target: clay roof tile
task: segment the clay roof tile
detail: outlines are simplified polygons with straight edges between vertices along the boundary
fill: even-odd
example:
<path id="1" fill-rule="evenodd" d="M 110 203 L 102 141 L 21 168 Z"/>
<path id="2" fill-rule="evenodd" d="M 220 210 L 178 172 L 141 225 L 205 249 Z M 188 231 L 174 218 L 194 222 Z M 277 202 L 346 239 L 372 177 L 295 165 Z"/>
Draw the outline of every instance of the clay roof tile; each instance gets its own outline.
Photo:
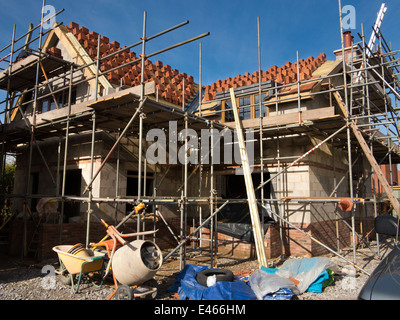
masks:
<path id="1" fill-rule="evenodd" d="M 193 97 L 196 91 L 193 85 L 193 77 L 189 76 L 185 73 L 181 73 L 176 69 L 172 69 L 170 65 L 157 61 L 154 65 L 150 60 L 146 60 L 144 74 L 145 82 L 151 81 L 155 81 L 158 87 L 162 92 L 162 97 L 169 102 L 181 104 L 182 98 L 181 99 L 182 92 L 175 86 L 171 86 L 171 80 L 175 78 L 174 83 L 179 84 L 185 77 L 185 100 L 190 101 Z M 89 33 L 88 29 L 72 21 L 67 28 L 73 34 L 88 53 L 93 59 L 97 59 L 97 47 L 99 34 L 93 31 Z M 140 84 L 141 63 L 139 62 L 107 74 L 107 79 L 113 84 L 119 85 L 120 79 L 123 79 L 124 84 L 132 86 L 136 86 Z M 106 60 L 101 61 L 100 70 L 103 72 L 120 65 L 133 61 L 137 59 L 136 53 L 128 50 L 121 52 Z M 120 43 L 116 41 L 110 42 L 109 37 L 101 36 L 100 41 L 100 56 L 104 57 L 121 49 Z M 164 85 L 169 85 L 166 93 L 163 85 Z"/>
<path id="2" fill-rule="evenodd" d="M 254 71 L 251 76 L 247 71 L 244 75 L 238 75 L 234 78 L 229 77 L 223 81 L 227 85 L 221 88 L 221 80 L 219 80 L 206 87 L 204 102 L 209 101 L 216 98 L 216 92 L 224 91 L 230 88 L 234 88 L 245 85 L 250 85 L 258 82 L 258 71 Z M 297 79 L 297 63 L 287 62 L 279 68 L 275 64 L 265 71 L 261 71 L 261 80 L 263 81 L 272 80 L 284 84 L 296 83 Z M 312 73 L 321 65 L 326 61 L 326 53 L 322 53 L 316 58 L 311 56 L 306 59 L 299 59 L 299 75 L 300 81 L 308 80 L 311 79 Z M 309 88 L 311 84 L 309 86 L 305 85 L 302 86 L 302 90 Z"/>

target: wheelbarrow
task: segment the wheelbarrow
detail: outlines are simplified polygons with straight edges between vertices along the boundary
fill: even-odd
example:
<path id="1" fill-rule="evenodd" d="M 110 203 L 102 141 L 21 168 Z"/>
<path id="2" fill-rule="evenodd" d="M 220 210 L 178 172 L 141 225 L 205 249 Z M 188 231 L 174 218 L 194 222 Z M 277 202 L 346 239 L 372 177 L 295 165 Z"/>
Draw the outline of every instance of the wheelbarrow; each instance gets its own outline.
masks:
<path id="1" fill-rule="evenodd" d="M 111 295 L 106 299 L 109 300 L 115 296 L 117 300 L 131 300 L 134 298 L 142 298 L 150 296 L 154 299 L 157 294 L 157 290 L 156 286 L 138 286 L 150 281 L 161 266 L 162 262 L 162 254 L 158 247 L 151 241 L 137 240 L 130 242 L 124 239 L 140 236 L 155 234 L 158 230 L 147 231 L 127 234 L 122 234 L 113 226 L 107 224 L 104 220 L 99 218 L 92 212 L 93 216 L 105 226 L 107 234 L 111 239 L 106 241 L 107 237 L 103 238 L 100 242 L 90 244 L 91 248 L 105 247 L 109 259 L 102 279 L 106 279 L 111 270 L 114 283 L 115 289 Z"/>
<path id="2" fill-rule="evenodd" d="M 104 253 L 87 249 L 81 244 L 74 245 L 61 245 L 53 247 L 53 251 L 57 252 L 60 263 L 60 269 L 56 271 L 64 284 L 71 284 L 73 293 L 77 293 L 83 276 L 92 273 L 98 272 L 103 273 L 104 267 Z M 74 276 L 79 274 L 76 288 L 74 288 Z M 101 281 L 100 287 L 104 281 Z M 91 282 L 95 285 L 93 281 Z"/>

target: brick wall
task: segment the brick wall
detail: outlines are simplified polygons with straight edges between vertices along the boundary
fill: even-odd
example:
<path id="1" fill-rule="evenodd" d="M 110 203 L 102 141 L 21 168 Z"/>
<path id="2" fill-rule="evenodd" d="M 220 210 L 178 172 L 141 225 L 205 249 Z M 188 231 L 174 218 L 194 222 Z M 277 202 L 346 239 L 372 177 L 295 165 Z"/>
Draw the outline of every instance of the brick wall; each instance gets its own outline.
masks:
<path id="1" fill-rule="evenodd" d="M 61 242 L 60 239 L 60 224 L 45 224 L 41 226 L 41 234 L 39 252 L 39 260 L 42 260 L 57 257 L 55 252 L 51 249 L 55 246 L 62 244 L 69 244 L 71 245 L 79 243 L 86 243 L 86 223 L 66 223 L 62 225 L 62 229 Z M 106 230 L 104 226 L 99 223 L 95 222 L 90 224 L 90 233 L 89 242 L 95 242 L 100 241 L 106 234 Z"/>
<path id="2" fill-rule="evenodd" d="M 22 219 L 14 220 L 9 223 L 9 235 L 8 233 L 9 243 L 8 254 L 13 256 L 17 256 L 22 254 L 23 234 L 24 223 Z M 34 225 L 32 221 L 27 221 L 26 228 L 27 242 L 26 240 L 27 246 L 30 242 L 34 231 Z"/>
<path id="3" fill-rule="evenodd" d="M 226 256 L 236 257 L 245 259 L 252 258 L 256 257 L 255 245 L 246 241 L 241 240 L 225 234 L 218 233 L 218 252 Z M 206 239 L 210 239 L 210 230 L 207 228 L 202 228 L 202 238 Z M 203 241 L 202 246 L 206 247 L 210 245 L 210 241 Z"/>
<path id="4" fill-rule="evenodd" d="M 39 259 L 43 260 L 57 257 L 52 248 L 57 245 L 82 243 L 86 243 L 86 223 L 63 224 L 62 239 L 60 244 L 60 226 L 56 224 L 47 224 L 41 226 L 39 250 Z M 309 224 L 293 224 L 300 228 L 325 245 L 336 251 L 346 248 L 352 248 L 352 233 L 343 220 L 330 220 L 322 222 L 316 222 Z M 306 235 L 296 229 L 284 224 L 282 229 L 283 239 L 282 255 L 291 256 L 301 256 L 308 255 L 317 256 L 328 253 L 327 249 L 312 240 Z M 218 232 L 218 252 L 228 256 L 244 259 L 256 258 L 255 245 Z M 279 224 L 269 226 L 264 242 L 268 259 L 279 257 L 281 253 L 281 246 Z M 10 242 L 9 255 L 20 255 L 22 248 L 23 220 L 18 220 L 11 221 L 9 237 Z M 179 245 L 162 220 L 155 224 L 158 231 L 156 235 L 156 243 L 164 252 L 168 252 Z M 90 229 L 90 243 L 99 241 L 107 234 L 104 226 L 96 221 L 92 221 Z M 123 233 L 135 233 L 137 227 L 136 220 L 122 226 L 119 230 Z M 179 218 L 168 219 L 168 223 L 173 230 L 174 234 L 179 238 L 179 230 L 180 222 Z M 363 219 L 362 224 L 363 234 L 367 233 L 373 229 L 373 219 Z M 34 229 L 33 221 L 27 221 L 27 244 L 29 245 Z M 209 229 L 203 227 L 202 232 L 203 238 L 210 239 Z M 361 234 L 361 222 L 356 218 L 356 232 Z M 153 221 L 146 221 L 146 230 L 153 230 Z M 203 247 L 209 247 L 209 241 L 203 241 Z M 194 229 L 188 226 L 188 236 Z M 144 237 L 148 240 L 153 240 L 153 235 Z M 368 239 L 372 239 L 376 236 L 372 232 Z M 351 225 L 350 217 L 346 222 Z M 193 242 L 188 241 L 189 248 Z M 337 231 L 339 235 L 339 243 L 337 239 Z M 360 241 L 356 238 L 357 243 Z M 196 240 L 196 248 L 198 243 Z"/>
<path id="5" fill-rule="evenodd" d="M 62 233 L 60 241 L 60 224 L 43 224 L 40 226 L 38 250 L 38 259 L 43 260 L 57 257 L 56 253 L 51 249 L 55 246 L 63 244 L 69 244 L 86 243 L 86 223 L 64 223 L 62 226 Z M 22 254 L 23 220 L 15 220 L 10 223 L 9 241 L 10 243 L 8 254 L 15 256 Z M 163 250 L 168 250 L 177 246 L 178 244 L 166 226 L 161 220 L 156 223 L 157 234 L 156 232 L 156 244 Z M 107 234 L 104 226 L 96 221 L 92 221 L 90 227 L 90 233 L 89 242 L 98 242 Z M 119 231 L 123 233 L 134 233 L 138 230 L 136 220 L 131 222 L 128 222 L 119 228 Z M 27 245 L 29 247 L 35 227 L 32 221 L 27 221 Z M 179 226 L 179 219 L 170 219 L 169 222 L 176 236 L 179 236 L 179 232 L 176 226 Z M 145 230 L 153 230 L 153 221 L 146 220 Z M 149 235 L 144 238 L 148 240 L 153 240 L 153 236 Z"/>
<path id="6" fill-rule="evenodd" d="M 43 225 L 43 229 L 41 243 L 41 253 L 40 258 L 45 259 L 53 257 L 55 253 L 50 249 L 59 243 L 59 225 Z M 81 224 L 75 223 L 73 224 L 63 224 L 62 240 L 64 244 L 86 243 L 86 223 Z M 156 234 L 156 243 L 160 248 L 162 250 L 166 250 L 177 246 L 177 243 L 165 225 L 165 224 L 160 221 L 156 223 L 156 228 L 158 231 Z M 92 222 L 90 229 L 90 242 L 96 242 L 101 240 L 106 234 L 106 230 L 104 226 L 97 222 Z M 136 220 L 123 225 L 119 229 L 120 232 L 124 234 L 133 233 L 137 233 L 137 225 Z M 146 220 L 145 231 L 153 230 L 153 222 Z M 153 240 L 153 235 L 145 236 L 145 240 Z M 179 236 L 176 232 L 174 229 L 175 234 Z M 142 223 L 140 228 L 143 228 Z M 136 239 L 133 237 L 132 241 Z"/>

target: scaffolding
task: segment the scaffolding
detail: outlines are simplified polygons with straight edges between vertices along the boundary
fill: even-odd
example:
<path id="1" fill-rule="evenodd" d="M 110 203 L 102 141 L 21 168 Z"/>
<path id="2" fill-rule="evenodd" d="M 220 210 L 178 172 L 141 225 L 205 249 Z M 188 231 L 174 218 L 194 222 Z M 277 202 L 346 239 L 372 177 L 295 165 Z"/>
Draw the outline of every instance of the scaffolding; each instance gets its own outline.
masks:
<path id="1" fill-rule="evenodd" d="M 79 65 L 42 51 L 43 37 L 52 30 L 43 31 L 43 15 L 41 23 L 17 39 L 14 25 L 11 43 L 0 51 L 11 50 L 1 61 L 9 65 L 0 73 L 0 88 L 7 91 L 6 99 L 1 102 L 4 107 L 4 122 L 1 126 L 2 143 L 1 154 L 1 170 L 3 176 L 7 155 L 15 153 L 18 146 L 24 145 L 29 147 L 26 190 L 25 194 L 7 194 L 2 186 L 1 194 L 5 198 L 19 199 L 23 201 L 24 231 L 30 210 L 27 200 L 47 197 L 56 198 L 61 207 L 60 234 L 61 239 L 65 203 L 72 201 L 87 203 L 86 245 L 88 245 L 91 225 L 90 216 L 93 204 L 108 203 L 114 206 L 116 214 L 120 204 L 143 202 L 153 208 L 154 222 L 157 216 L 162 220 L 177 243 L 176 247 L 164 257 L 164 261 L 178 253 L 182 269 L 185 264 L 186 254 L 192 250 L 203 250 L 207 247 L 210 253 L 210 264 L 216 267 L 216 252 L 219 245 L 217 215 L 227 204 L 248 203 L 246 199 L 224 199 L 217 195 L 215 183 L 215 166 L 212 160 L 208 164 L 201 163 L 194 165 L 188 163 L 188 139 L 182 142 L 185 152 L 182 167 L 182 184 L 178 191 L 179 195 L 164 196 L 157 193 L 158 189 L 171 167 L 154 167 L 153 195 L 142 194 L 142 183 L 146 183 L 147 167 L 143 142 L 145 129 L 154 126 L 163 127 L 170 121 L 178 121 L 177 130 L 207 130 L 211 132 L 214 128 L 233 130 L 230 125 L 209 119 L 203 111 L 201 74 L 202 57 L 200 43 L 198 113 L 186 112 L 184 104 L 179 108 L 149 97 L 148 92 L 158 95 L 150 83 L 145 83 L 144 74 L 146 59 L 206 37 L 209 32 L 152 53 L 146 53 L 146 44 L 153 39 L 186 25 L 187 21 L 149 37 L 146 31 L 146 11 L 143 18 L 143 33 L 140 41 L 104 57 L 100 55 L 100 34 L 98 46 L 97 59 L 84 65 Z M 378 164 L 387 163 L 392 171 L 392 164 L 400 163 L 398 102 L 399 98 L 399 59 L 395 57 L 399 52 L 389 46 L 378 27 L 372 30 L 377 43 L 368 45 L 363 30 L 359 41 L 346 46 L 343 39 L 343 29 L 341 25 L 342 44 L 341 53 L 343 65 L 338 72 L 302 81 L 297 68 L 297 82 L 286 85 L 274 83 L 273 91 L 275 96 L 269 96 L 268 105 L 274 105 L 278 114 L 280 104 L 287 99 L 297 101 L 297 122 L 264 125 L 266 102 L 260 98 L 265 91 L 260 76 L 258 85 L 253 87 L 251 92 L 259 96 L 258 105 L 260 112 L 259 123 L 250 128 L 255 135 L 259 149 L 259 161 L 253 165 L 260 174 L 260 184 L 255 188 L 260 191 L 259 203 L 265 210 L 270 203 L 279 208 L 273 215 L 279 226 L 282 256 L 284 232 L 287 225 L 303 233 L 317 243 L 355 266 L 361 271 L 367 273 L 355 264 L 356 238 L 367 244 L 363 235 L 356 233 L 356 211 L 351 209 L 351 223 L 344 222 L 351 231 L 354 257 L 352 262 L 339 253 L 339 246 L 334 249 L 290 222 L 288 211 L 291 203 L 306 205 L 326 203 L 338 204 L 346 197 L 364 212 L 367 205 L 372 205 L 375 218 L 378 214 L 378 205 L 384 201 L 376 195 L 374 185 L 368 185 L 370 177 L 374 183 L 376 171 L 372 170 L 356 183 L 358 187 L 355 191 L 354 167 L 365 155 L 357 145 L 357 139 L 349 124 L 354 122 Z M 302 197 L 290 196 L 284 184 L 285 173 L 321 146 L 328 143 L 332 145 L 333 157 L 335 149 L 346 150 L 348 159 L 348 170 L 338 182 L 335 178 L 333 189 L 327 197 Z M 67 158 L 69 150 L 69 140 L 72 134 L 78 135 L 84 132 L 91 135 L 90 160 L 90 180 L 81 196 L 66 195 Z M 137 163 L 138 169 L 138 196 L 122 196 L 118 194 L 120 151 L 121 140 L 129 135 L 137 137 L 138 145 Z M 128 88 L 109 95 L 99 92 L 101 78 L 117 69 L 141 63 L 141 84 L 139 88 Z M 117 153 L 116 193 L 105 197 L 94 197 L 92 190 L 93 184 L 111 155 Z M 31 182 L 32 158 L 35 147 L 54 185 L 55 193 L 50 195 L 34 194 L 29 188 Z M 303 98 L 329 95 L 332 107 L 339 111 L 333 116 L 307 119 L 302 110 Z M 311 136 L 322 141 L 301 156 L 281 156 L 280 141 L 289 136 Z M 67 103 L 64 116 L 55 120 L 45 119 L 43 114 L 37 123 L 39 101 L 53 97 L 57 93 L 64 93 Z M 96 135 L 100 130 L 116 137 L 114 143 L 95 172 L 94 168 L 94 150 Z M 139 58 L 105 71 L 100 70 L 101 61 L 137 46 L 141 46 L 141 54 Z M 57 177 L 54 176 L 38 141 L 55 136 L 59 137 L 58 146 Z M 82 104 L 78 108 L 71 103 L 73 87 L 94 80 L 95 99 Z M 159 206 L 178 205 L 180 215 L 180 235 L 175 234 L 161 214 Z M 15 55 L 35 41 L 39 42 L 38 49 L 33 51 L 23 64 L 15 62 Z M 263 153 L 265 140 L 276 142 L 276 156 L 266 159 Z M 300 91 L 300 86 L 316 81 L 323 84 L 319 91 L 306 93 Z M 193 220 L 193 232 L 188 231 L 187 211 L 190 206 L 195 208 L 199 221 Z M 278 97 L 279 90 L 294 86 L 298 88 L 295 97 L 286 98 Z M 198 173 L 198 196 L 188 196 L 188 183 L 193 180 Z M 278 196 L 266 197 L 264 189 L 272 181 L 276 182 Z M 336 191 L 348 177 L 348 195 L 339 197 Z M 89 68 L 93 69 L 95 75 L 76 80 L 75 74 Z M 118 228 L 135 215 L 133 211 L 120 221 L 115 217 L 115 223 Z M 264 173 L 268 172 L 267 163 L 276 165 L 275 175 L 270 172 L 270 178 L 265 180 Z M 261 74 L 260 27 L 258 19 L 258 27 L 259 75 Z M 13 119 L 19 111 L 25 127 L 15 125 Z M 358 196 L 358 189 L 370 188 L 370 197 Z M 210 227 L 210 239 L 204 239 L 201 232 L 204 226 Z M 205 171 L 209 177 L 209 190 L 202 190 Z M 187 247 L 188 240 L 199 240 L 200 245 L 191 249 Z M 33 103 L 32 116 L 27 116 L 23 108 Z M 221 115 L 232 110 L 227 108 L 213 111 L 213 115 Z M 146 227 L 137 217 L 137 232 Z M 65 83 L 60 89 L 51 87 L 56 81 Z M 214 144 L 211 140 L 209 154 L 212 159 L 214 154 Z M 27 252 L 26 237 L 22 249 L 23 257 Z M 39 35 L 30 41 L 32 34 L 39 29 Z M 342 78 L 341 84 L 334 84 L 332 80 Z M 238 109 L 252 108 L 256 105 L 246 105 Z M 393 175 L 391 171 L 389 184 L 393 186 Z M 24 45 L 18 47 L 18 43 L 26 37 Z M 49 93 L 40 94 L 41 89 L 49 89 Z M 60 157 L 64 141 L 64 159 Z M 338 219 L 344 219 L 336 209 Z M 209 246 L 203 247 L 203 241 L 209 242 Z M 297 66 L 299 66 L 299 55 L 297 51 Z M 218 99 L 207 103 L 222 101 Z M 31 98 L 23 100 L 29 94 Z"/>

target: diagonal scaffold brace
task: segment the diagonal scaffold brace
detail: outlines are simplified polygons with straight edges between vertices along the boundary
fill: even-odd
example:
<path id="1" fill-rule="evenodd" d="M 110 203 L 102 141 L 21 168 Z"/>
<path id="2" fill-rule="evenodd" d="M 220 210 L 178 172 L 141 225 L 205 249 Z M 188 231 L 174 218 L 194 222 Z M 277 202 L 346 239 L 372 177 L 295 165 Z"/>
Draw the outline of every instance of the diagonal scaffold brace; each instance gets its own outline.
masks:
<path id="1" fill-rule="evenodd" d="M 86 193 L 91 187 L 94 181 L 108 160 L 110 156 L 114 151 L 116 147 L 117 147 L 121 140 L 123 138 L 135 119 L 141 112 L 145 103 L 147 99 L 147 97 L 145 97 L 140 103 L 138 107 L 133 115 L 116 141 L 103 161 L 91 180 L 82 193 Z"/>

